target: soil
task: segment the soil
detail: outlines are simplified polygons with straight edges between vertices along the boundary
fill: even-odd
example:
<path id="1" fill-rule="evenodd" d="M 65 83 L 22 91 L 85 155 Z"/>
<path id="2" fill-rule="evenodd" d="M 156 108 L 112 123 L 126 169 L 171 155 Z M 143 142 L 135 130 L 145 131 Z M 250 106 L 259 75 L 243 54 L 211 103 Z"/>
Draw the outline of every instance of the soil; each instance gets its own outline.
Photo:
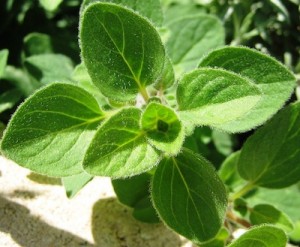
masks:
<path id="1" fill-rule="evenodd" d="M 109 178 L 95 178 L 72 199 L 68 199 L 59 179 L 48 178 L 31 172 L 0 156 L 0 247 L 7 247 L 96 247 L 192 247 L 191 243 L 185 240 L 161 224 L 146 224 L 136 221 L 131 215 L 131 209 L 119 203 L 116 199 Z"/>

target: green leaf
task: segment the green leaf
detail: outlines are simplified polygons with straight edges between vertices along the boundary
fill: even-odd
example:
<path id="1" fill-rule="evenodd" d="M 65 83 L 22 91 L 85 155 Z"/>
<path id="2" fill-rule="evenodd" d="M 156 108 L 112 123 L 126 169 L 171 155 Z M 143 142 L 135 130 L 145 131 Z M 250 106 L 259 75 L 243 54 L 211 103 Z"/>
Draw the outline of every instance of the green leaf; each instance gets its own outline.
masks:
<path id="1" fill-rule="evenodd" d="M 178 0 L 176 4 L 173 4 L 167 7 L 164 14 L 164 25 L 167 26 L 171 24 L 172 22 L 177 21 L 180 19 L 184 19 L 193 16 L 197 16 L 200 14 L 205 14 L 205 9 L 198 6 L 194 4 L 190 4 L 189 2 L 183 2 L 183 0 Z M 174 0 L 170 0 L 170 1 L 175 2 Z"/>
<path id="2" fill-rule="evenodd" d="M 300 242 L 300 221 L 297 221 L 295 224 L 294 231 L 290 233 L 289 232 L 289 237 L 292 241 L 299 242 Z"/>
<path id="3" fill-rule="evenodd" d="M 202 56 L 212 49 L 216 48 L 225 44 L 225 32 L 221 21 L 212 15 L 201 14 L 178 18 L 172 22 L 168 23 L 167 27 L 170 31 L 170 36 L 166 43 L 167 50 L 175 66 L 176 75 L 177 74 L 188 71 L 197 67 Z"/>
<path id="4" fill-rule="evenodd" d="M 130 10 L 114 4 L 104 3 L 96 3 L 88 6 L 84 12 L 81 21 L 80 36 L 83 60 L 94 83 L 101 91 L 106 96 L 115 100 L 126 101 L 135 99 L 139 91 L 147 100 L 146 86 L 154 83 L 159 79 L 164 65 L 165 57 L 164 49 L 158 33 L 149 21 Z"/>
<path id="5" fill-rule="evenodd" d="M 69 198 L 73 198 L 87 183 L 93 179 L 93 176 L 90 175 L 85 172 L 83 172 L 75 175 L 62 178 L 62 182 L 65 188 L 67 197 Z"/>
<path id="6" fill-rule="evenodd" d="M 224 247 L 228 238 L 230 237 L 230 234 L 228 230 L 224 227 L 223 228 L 222 227 L 218 233 L 215 238 L 206 243 L 202 244 L 201 243 L 201 247 Z"/>
<path id="7" fill-rule="evenodd" d="M 9 52 L 7 49 L 3 49 L 5 50 L 0 50 L 0 78 L 1 78 L 4 72 L 4 70 L 6 66 L 7 61 Z"/>
<path id="8" fill-rule="evenodd" d="M 149 187 L 151 176 L 149 173 L 142 173 L 142 174 L 128 178 L 124 179 L 113 179 L 112 182 L 113 187 L 119 201 L 124 204 L 130 207 L 134 207 L 138 202 L 139 201 L 147 195 L 149 195 Z"/>
<path id="9" fill-rule="evenodd" d="M 236 151 L 238 152 L 233 153 L 225 159 L 221 165 L 220 169 L 219 169 L 218 173 L 223 182 L 231 188 L 237 190 L 237 188 L 245 183 L 245 180 L 242 179 L 239 174 L 237 170 L 237 165 L 240 155 L 240 151 Z"/>
<path id="10" fill-rule="evenodd" d="M 246 216 L 248 212 L 248 208 L 247 201 L 242 198 L 238 198 L 233 201 L 234 206 L 233 204 L 234 211 L 239 213 L 242 217 L 245 217 Z"/>
<path id="11" fill-rule="evenodd" d="M 155 209 L 156 208 L 154 208 L 149 195 L 145 197 L 136 204 L 134 208 L 133 215 L 137 220 L 147 223 L 159 223 L 160 221 L 160 220 Z"/>
<path id="12" fill-rule="evenodd" d="M 34 80 L 31 80 L 28 74 L 24 70 L 8 65 L 6 67 L 2 78 L 8 81 L 22 92 L 23 95 L 27 97 L 33 93 L 34 91 L 40 87 L 40 83 Z"/>
<path id="13" fill-rule="evenodd" d="M 49 53 L 53 53 L 52 43 L 51 38 L 49 35 L 41 33 L 39 33 L 33 32 L 35 33 L 31 33 L 25 36 L 24 41 L 24 49 L 26 53 L 27 56 L 37 55 L 42 54 Z"/>
<path id="14" fill-rule="evenodd" d="M 133 216 L 137 219 L 143 222 L 154 223 L 159 222 L 159 219 L 150 199 L 150 191 L 149 191 L 151 176 L 149 173 L 142 173 L 142 174 L 128 178 L 124 179 L 116 179 L 112 180 L 112 184 L 114 188 L 116 194 L 120 202 L 128 206 L 133 208 Z"/>
<path id="15" fill-rule="evenodd" d="M 0 94 L 0 113 L 8 109 L 10 109 L 14 107 L 16 103 L 20 100 L 22 95 L 20 91 L 17 89 L 12 89 Z"/>
<path id="16" fill-rule="evenodd" d="M 293 229 L 293 224 L 287 215 L 279 210 L 273 206 L 268 204 L 259 204 L 250 210 L 250 220 L 252 224 L 257 225 L 267 223 L 273 224 L 277 226 L 286 232 L 291 232 Z"/>
<path id="17" fill-rule="evenodd" d="M 239 118 L 241 118 L 258 103 L 261 98 L 261 94 L 260 90 L 246 79 L 234 73 L 223 70 L 210 68 L 204 68 L 200 69 L 197 69 L 189 73 L 185 74 L 179 82 L 177 90 L 177 98 L 180 111 L 180 117 L 186 126 L 193 126 L 206 125 L 221 128 L 225 124 Z"/>
<path id="18" fill-rule="evenodd" d="M 218 151 L 222 154 L 226 156 L 230 155 L 233 151 L 234 142 L 232 136 L 230 134 L 220 131 L 214 129 L 212 132 L 212 139 L 215 146 Z"/>
<path id="19" fill-rule="evenodd" d="M 160 150 L 173 155 L 177 154 L 180 150 L 182 146 L 184 139 L 184 130 L 176 114 L 172 109 L 168 107 L 158 103 L 153 102 L 148 104 L 145 110 L 142 115 L 141 122 L 141 128 L 145 131 L 147 139 L 153 146 Z"/>
<path id="20" fill-rule="evenodd" d="M 251 197 L 247 197 L 247 201 L 249 206 L 253 207 L 258 204 L 270 204 L 287 214 L 291 219 L 295 223 L 300 220 L 299 207 L 300 209 L 300 192 L 298 186 L 300 185 L 296 184 L 295 185 L 282 189 L 276 190 L 272 189 L 258 188 L 255 193 L 251 194 Z"/>
<path id="21" fill-rule="evenodd" d="M 82 5 L 81 12 L 90 4 L 96 2 L 109 2 L 121 5 L 132 9 L 141 15 L 147 18 L 152 21 L 155 25 L 160 26 L 161 26 L 163 19 L 163 15 L 160 2 L 159 0 L 149 0 L 145 1 L 131 0 L 84 0 Z"/>
<path id="22" fill-rule="evenodd" d="M 53 11 L 57 9 L 59 5 L 64 1 L 62 0 L 39 0 L 40 3 L 43 8 L 48 11 Z"/>
<path id="23" fill-rule="evenodd" d="M 216 67 L 231 71 L 236 73 L 257 85 L 262 92 L 262 98 L 258 104 L 244 117 L 230 121 L 221 126 L 222 129 L 230 132 L 235 131 L 241 132 L 246 131 L 254 127 L 263 123 L 279 110 L 289 98 L 295 86 L 295 77 L 287 68 L 274 59 L 255 50 L 243 47 L 226 47 L 214 51 L 208 54 L 201 62 L 199 66 L 202 67 Z"/>
<path id="24" fill-rule="evenodd" d="M 93 84 L 91 79 L 83 62 L 82 64 L 77 65 L 74 70 L 72 74 L 72 79 L 77 82 L 77 85 L 81 87 L 93 95 L 98 102 L 101 107 L 106 107 L 108 104 L 106 97 L 102 95 L 98 88 Z"/>
<path id="25" fill-rule="evenodd" d="M 160 161 L 160 153 L 148 144 L 144 133 L 140 128 L 139 124 L 141 115 L 141 112 L 138 108 L 130 107 L 121 110 L 111 117 L 99 128 L 86 153 L 83 164 L 86 171 L 90 174 L 100 176 L 108 176 L 114 178 L 123 178 L 139 174 L 151 169 L 153 167 Z"/>
<path id="26" fill-rule="evenodd" d="M 242 149 L 238 164 L 238 169 L 240 176 L 251 183 L 251 184 L 269 188 L 281 188 L 289 186 L 299 181 L 300 179 L 300 168 L 299 164 L 300 156 L 300 128 L 300 101 L 287 107 L 276 115 L 272 120 L 255 132 L 255 134 L 248 138 Z"/>
<path id="27" fill-rule="evenodd" d="M 182 153 L 175 157 L 167 158 L 163 159 L 155 172 L 152 183 L 152 197 L 154 205 L 162 220 L 171 228 L 180 234 L 198 244 L 214 238 L 222 227 L 227 206 L 227 201 L 225 188 L 211 164 L 199 155 L 193 153 L 187 149 L 183 149 Z"/>
<path id="28" fill-rule="evenodd" d="M 82 172 L 82 162 L 84 154 L 95 132 L 95 130 L 104 117 L 103 113 L 100 109 L 95 99 L 88 93 L 79 87 L 68 84 L 58 83 L 54 83 L 38 91 L 24 102 L 17 110 L 9 123 L 1 144 L 1 148 L 5 156 L 13 160 L 20 165 L 30 169 L 35 172 L 50 176 L 59 176 L 57 177 L 70 176 Z"/>
<path id="29" fill-rule="evenodd" d="M 71 76 L 73 71 L 73 65 L 71 59 L 63 55 L 59 54 L 39 54 L 41 55 L 36 55 L 26 58 L 24 64 L 25 67 L 31 76 L 37 81 L 43 84 L 48 84 L 54 82 L 58 82 L 62 81 L 67 82 L 71 80 Z"/>
<path id="30" fill-rule="evenodd" d="M 274 226 L 268 225 L 263 225 L 261 226 L 253 227 L 236 240 L 229 245 L 227 246 L 230 247 L 248 247 L 252 246 L 259 247 L 285 247 L 287 242 L 287 238 L 284 232 L 280 229 Z"/>
<path id="31" fill-rule="evenodd" d="M 292 221 L 294 226 L 294 231 L 288 234 L 292 239 L 296 241 L 300 241 L 300 216 L 299 212 L 300 204 L 300 196 L 299 183 L 292 186 L 282 189 L 277 190 L 271 189 L 259 188 L 247 198 L 248 206 L 253 207 L 258 204 L 270 204 L 277 208 L 281 211 L 287 214 Z"/>
<path id="32" fill-rule="evenodd" d="M 158 81 L 156 82 L 155 87 L 156 88 L 159 90 L 163 91 L 168 88 L 172 86 L 175 82 L 175 76 L 173 66 L 169 57 L 167 55 L 166 57 L 162 74 Z"/>

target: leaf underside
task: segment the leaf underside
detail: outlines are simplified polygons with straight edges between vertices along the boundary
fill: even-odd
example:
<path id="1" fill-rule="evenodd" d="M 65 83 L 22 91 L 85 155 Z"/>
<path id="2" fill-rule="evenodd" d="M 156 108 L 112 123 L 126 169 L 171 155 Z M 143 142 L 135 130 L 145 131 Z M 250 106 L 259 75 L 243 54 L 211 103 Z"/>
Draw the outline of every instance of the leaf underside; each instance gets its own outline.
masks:
<path id="1" fill-rule="evenodd" d="M 245 79 L 234 73 L 226 71 L 222 69 L 206 68 L 201 68 L 186 74 L 183 77 L 179 82 L 177 90 L 177 98 L 180 111 L 179 113 L 181 118 L 186 125 L 191 125 L 196 126 L 203 125 L 207 125 L 220 128 L 226 123 L 236 119 L 241 118 L 257 104 L 261 98 L 261 93 L 257 86 Z"/>
<path id="2" fill-rule="evenodd" d="M 255 50 L 244 47 L 223 47 L 225 48 L 218 49 L 210 53 L 200 61 L 199 67 L 207 67 L 220 68 L 234 72 L 256 84 L 262 92 L 262 98 L 258 104 L 242 118 L 231 121 L 222 125 L 223 130 L 231 132 L 234 130 L 238 132 L 246 131 L 263 123 L 278 111 L 289 98 L 295 86 L 295 77 L 287 68 L 274 59 L 266 55 Z"/>

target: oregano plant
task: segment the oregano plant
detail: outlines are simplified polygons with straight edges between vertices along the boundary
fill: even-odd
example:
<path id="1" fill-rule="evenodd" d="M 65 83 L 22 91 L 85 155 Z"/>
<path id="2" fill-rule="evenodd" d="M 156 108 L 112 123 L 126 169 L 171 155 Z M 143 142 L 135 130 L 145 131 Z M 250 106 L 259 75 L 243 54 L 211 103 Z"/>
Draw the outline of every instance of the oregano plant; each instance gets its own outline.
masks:
<path id="1" fill-rule="evenodd" d="M 120 0 L 110 1 L 87 0 L 81 5 L 79 32 L 79 40 L 82 61 L 71 73 L 60 67 L 56 74 L 58 79 L 51 81 L 53 74 L 45 73 L 42 82 L 43 87 L 37 90 L 21 104 L 12 117 L 5 131 L 1 144 L 1 151 L 6 157 L 35 172 L 49 176 L 61 177 L 68 196 L 72 197 L 95 176 L 107 176 L 112 178 L 112 183 L 120 202 L 132 208 L 134 217 L 144 222 L 153 223 L 161 222 L 199 246 L 230 246 L 234 247 L 251 246 L 284 247 L 287 241 L 287 237 L 294 228 L 293 217 L 276 206 L 261 202 L 253 205 L 256 192 L 267 188 L 280 189 L 297 184 L 300 179 L 300 102 L 295 102 L 284 107 L 294 91 L 296 78 L 285 66 L 270 56 L 246 47 L 224 46 L 224 30 L 221 22 L 216 17 L 206 14 L 187 14 L 179 18 L 169 14 L 164 21 L 159 0 L 143 1 Z M 226 135 L 249 131 L 257 128 L 240 149 L 228 156 L 217 171 L 214 165 L 202 155 L 206 149 L 199 150 L 197 143 L 206 137 L 201 133 L 203 125 Z M 36 55 L 25 60 L 29 69 L 33 66 L 43 67 L 41 56 Z M 239 239 L 232 241 L 233 232 L 240 228 L 248 230 Z M 165 36 L 164 28 L 169 31 Z"/>

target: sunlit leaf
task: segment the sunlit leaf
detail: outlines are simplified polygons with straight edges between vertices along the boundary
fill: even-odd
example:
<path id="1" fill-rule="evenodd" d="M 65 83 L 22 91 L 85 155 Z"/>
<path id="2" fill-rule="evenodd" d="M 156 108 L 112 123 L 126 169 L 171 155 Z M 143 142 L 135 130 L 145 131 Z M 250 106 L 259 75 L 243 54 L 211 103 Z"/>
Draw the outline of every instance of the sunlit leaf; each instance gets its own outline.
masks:
<path id="1" fill-rule="evenodd" d="M 104 114 L 99 107 L 96 100 L 88 93 L 79 87 L 68 84 L 58 83 L 54 83 L 38 91 L 24 102 L 15 113 L 7 127 L 1 145 L 2 152 L 7 157 L 13 160 L 20 165 L 30 169 L 35 172 L 50 176 L 70 176 L 82 172 L 82 163 L 84 154 L 99 124 L 104 119 Z"/>

